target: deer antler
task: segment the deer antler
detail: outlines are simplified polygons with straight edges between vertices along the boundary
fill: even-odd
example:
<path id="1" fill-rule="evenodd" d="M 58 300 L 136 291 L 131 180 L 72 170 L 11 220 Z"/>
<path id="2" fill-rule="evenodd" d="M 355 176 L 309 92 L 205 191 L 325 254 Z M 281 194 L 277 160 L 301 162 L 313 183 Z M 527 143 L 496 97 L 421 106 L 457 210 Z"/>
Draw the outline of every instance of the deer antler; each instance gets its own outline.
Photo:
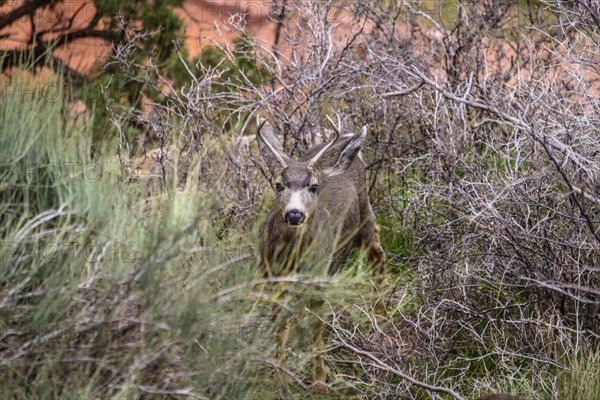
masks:
<path id="1" fill-rule="evenodd" d="M 340 116 L 336 111 L 336 114 L 338 122 L 337 127 L 329 115 L 325 115 L 328 120 L 332 128 L 335 132 L 337 132 L 338 137 L 341 136 L 341 120 Z"/>
<path id="2" fill-rule="evenodd" d="M 308 166 L 314 166 L 319 160 L 326 151 L 330 149 L 340 136 L 341 122 L 340 118 L 338 113 L 337 117 L 338 117 L 339 128 L 335 126 L 330 117 L 326 115 L 327 118 L 332 125 L 334 132 L 334 136 L 332 140 L 326 145 L 308 162 Z"/>
<path id="3" fill-rule="evenodd" d="M 260 116 L 257 116 L 257 135 L 259 138 L 269 150 L 282 167 L 286 167 L 287 163 L 280 151 L 274 147 L 271 141 L 274 137 L 272 129 L 268 123 L 267 125 L 269 128 L 269 137 L 265 137 L 265 136 L 262 130 L 264 126 L 267 122 L 267 119 L 265 119 L 261 122 Z"/>

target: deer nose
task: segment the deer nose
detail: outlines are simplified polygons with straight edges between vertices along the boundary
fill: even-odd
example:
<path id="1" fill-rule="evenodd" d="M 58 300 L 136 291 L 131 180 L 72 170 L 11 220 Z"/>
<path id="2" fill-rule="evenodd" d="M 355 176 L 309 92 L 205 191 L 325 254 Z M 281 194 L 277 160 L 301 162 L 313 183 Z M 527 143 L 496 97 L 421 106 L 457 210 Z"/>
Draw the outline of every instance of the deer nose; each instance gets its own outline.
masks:
<path id="1" fill-rule="evenodd" d="M 301 211 L 297 210 L 292 210 L 288 212 L 287 212 L 285 216 L 285 219 L 288 224 L 293 225 L 299 225 L 303 223 L 305 218 L 305 216 Z"/>

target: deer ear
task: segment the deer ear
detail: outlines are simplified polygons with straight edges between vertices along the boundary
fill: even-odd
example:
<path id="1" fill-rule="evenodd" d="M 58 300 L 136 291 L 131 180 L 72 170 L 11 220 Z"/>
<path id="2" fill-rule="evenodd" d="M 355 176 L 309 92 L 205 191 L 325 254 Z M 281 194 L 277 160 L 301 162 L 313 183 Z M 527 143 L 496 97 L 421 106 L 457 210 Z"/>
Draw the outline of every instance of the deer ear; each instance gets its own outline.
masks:
<path id="1" fill-rule="evenodd" d="M 259 150 L 269 169 L 273 172 L 280 168 L 284 168 L 289 162 L 289 158 L 284 154 L 283 149 L 272 126 L 266 121 L 262 122 L 258 121 L 257 140 Z"/>
<path id="2" fill-rule="evenodd" d="M 336 160 L 332 166 L 324 166 L 323 172 L 325 176 L 335 176 L 344 173 L 352 163 L 357 155 L 358 155 L 367 133 L 367 127 L 363 126 L 361 132 L 344 141 L 339 145 L 334 146 L 330 151 L 330 154 L 327 158 L 331 160 Z M 340 139 L 341 142 L 344 139 Z"/>

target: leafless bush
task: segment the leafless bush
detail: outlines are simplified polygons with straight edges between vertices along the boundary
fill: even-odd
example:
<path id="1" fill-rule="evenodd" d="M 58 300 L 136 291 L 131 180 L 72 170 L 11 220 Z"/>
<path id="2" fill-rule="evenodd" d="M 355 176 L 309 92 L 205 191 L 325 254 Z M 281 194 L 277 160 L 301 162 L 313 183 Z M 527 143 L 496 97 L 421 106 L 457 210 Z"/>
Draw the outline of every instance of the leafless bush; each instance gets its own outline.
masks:
<path id="1" fill-rule="evenodd" d="M 382 92 L 403 97 L 401 107 L 408 128 L 419 124 L 421 136 L 402 149 L 396 148 L 382 164 L 387 176 L 400 176 L 385 183 L 388 195 L 380 200 L 405 230 L 411 253 L 396 260 L 417 277 L 411 290 L 424 305 L 407 313 L 399 308 L 388 326 L 379 332 L 390 347 L 368 340 L 343 337 L 343 325 L 331 324 L 338 343 L 368 365 L 372 382 L 389 382 L 389 374 L 397 376 L 412 364 L 409 357 L 399 354 L 406 345 L 397 344 L 399 336 L 412 337 L 410 348 L 419 349 L 413 374 L 423 382 L 456 388 L 457 383 L 470 386 L 473 393 L 482 388 L 530 391 L 523 384 L 523 362 L 529 363 L 538 396 L 557 395 L 548 378 L 554 368 L 564 366 L 564 357 L 596 342 L 600 331 L 598 285 L 600 203 L 598 181 L 600 149 L 596 85 L 598 78 L 597 24 L 598 10 L 583 1 L 568 10 L 563 3 L 547 3 L 539 18 L 513 28 L 521 37 L 519 45 L 490 36 L 506 23 L 501 16 L 509 5 L 491 2 L 480 7 L 463 3 L 464 13 L 458 15 L 460 25 L 449 31 L 437 25 L 443 36 L 428 43 L 435 48 L 428 70 L 375 44 L 369 50 L 369 57 L 396 75 L 372 83 L 386 82 Z M 475 367 L 500 371 L 500 380 L 461 382 Z M 479 45 L 495 41 L 506 50 L 502 53 L 486 51 Z M 410 89 L 389 87 L 389 82 L 418 82 Z M 514 57 L 514 61 L 491 66 L 490 59 Z M 431 65 L 436 59 L 443 68 Z M 492 25 L 481 23 L 492 18 Z"/>
<path id="2" fill-rule="evenodd" d="M 534 398 L 557 395 L 552 377 L 555 370 L 569 364 L 564 358 L 598 342 L 600 334 L 599 268 L 600 262 L 600 105 L 598 100 L 600 8 L 591 1 L 562 2 L 548 1 L 519 8 L 510 1 L 459 2 L 449 21 L 420 9 L 411 1 L 357 1 L 342 9 L 338 3 L 307 0 L 284 4 L 275 16 L 280 22 L 280 43 L 260 43 L 249 37 L 248 56 L 268 70 L 269 82 L 257 85 L 242 71 L 237 79 L 221 82 L 220 91 L 213 90 L 224 70 L 187 66 L 191 81 L 178 92 L 166 79 L 157 84 L 165 99 L 145 121 L 153 135 L 177 134 L 186 149 L 201 149 L 217 136 L 226 157 L 223 163 L 206 162 L 198 177 L 219 190 L 227 200 L 226 212 L 245 222 L 254 218 L 266 189 L 259 164 L 253 161 L 251 141 L 240 150 L 258 112 L 271 118 L 279 128 L 288 151 L 299 153 L 326 135 L 324 115 L 337 110 L 342 116 L 347 130 L 366 123 L 372 132 L 366 150 L 371 194 L 389 240 L 390 268 L 398 273 L 388 289 L 389 321 L 380 327 L 372 317 L 367 325 L 334 308 L 328 322 L 332 349 L 325 354 L 333 369 L 366 397 L 417 398 L 421 389 L 433 396 L 442 392 L 460 400 L 460 391 L 473 394 L 500 389 L 525 392 Z M 244 16 L 235 15 L 225 29 L 244 31 Z M 224 62 L 235 64 L 236 54 L 223 44 Z M 360 377 L 346 373 L 348 365 L 359 365 Z"/>

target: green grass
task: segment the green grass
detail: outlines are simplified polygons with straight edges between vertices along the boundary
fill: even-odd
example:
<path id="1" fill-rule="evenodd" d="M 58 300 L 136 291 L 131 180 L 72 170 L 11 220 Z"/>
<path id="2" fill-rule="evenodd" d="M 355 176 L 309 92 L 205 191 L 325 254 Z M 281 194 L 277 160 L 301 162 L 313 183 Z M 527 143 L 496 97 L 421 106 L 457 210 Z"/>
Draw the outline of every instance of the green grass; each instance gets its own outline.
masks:
<path id="1" fill-rule="evenodd" d="M 567 370 L 560 374 L 558 378 L 558 391 L 561 400 L 596 400 L 600 395 L 600 350 L 582 350 L 580 354 L 573 356 L 571 363 L 566 363 Z"/>
<path id="2" fill-rule="evenodd" d="M 238 246 L 235 250 L 250 252 L 243 261 L 210 269 L 223 263 L 223 252 L 216 250 L 214 227 L 209 213 L 216 198 L 213 194 L 201 192 L 191 179 L 181 192 L 175 170 L 169 171 L 166 183 L 129 180 L 113 149 L 92 149 L 90 123 L 72 123 L 65 120 L 62 103 L 38 98 L 24 99 L 15 96 L 3 98 L 0 107 L 0 160 L 4 168 L 0 194 L 2 255 L 0 269 L 2 277 L 0 319 L 2 359 L 0 363 L 0 398 L 91 398 L 95 397 L 136 398 L 154 390 L 186 390 L 207 395 L 214 391 L 233 395 L 245 392 L 262 366 L 231 380 L 232 371 L 240 372 L 254 351 L 268 351 L 271 343 L 254 339 L 259 333 L 266 338 L 259 312 L 243 313 L 259 306 L 248 301 L 240 305 L 238 298 L 252 287 L 241 288 L 228 297 L 222 295 L 223 289 L 250 282 L 255 276 L 253 253 L 254 237 L 227 237 Z M 157 198 L 147 206 L 148 191 Z"/>

